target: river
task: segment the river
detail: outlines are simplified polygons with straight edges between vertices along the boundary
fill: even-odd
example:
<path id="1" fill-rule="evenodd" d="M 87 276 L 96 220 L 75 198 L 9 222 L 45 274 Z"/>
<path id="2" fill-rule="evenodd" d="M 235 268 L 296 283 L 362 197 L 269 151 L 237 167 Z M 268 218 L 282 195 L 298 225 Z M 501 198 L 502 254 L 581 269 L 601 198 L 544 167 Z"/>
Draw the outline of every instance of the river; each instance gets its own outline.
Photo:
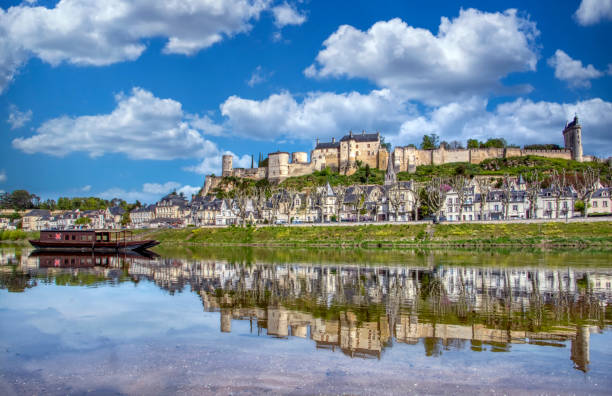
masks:
<path id="1" fill-rule="evenodd" d="M 160 256 L 137 256 L 74 254 L 37 254 L 22 246 L 0 246 L 0 394 L 258 394 L 266 392 L 300 394 L 407 394 L 503 393 L 508 394 L 612 394 L 612 285 L 612 251 L 466 250 L 379 250 L 223 248 L 183 248 L 159 249 Z"/>

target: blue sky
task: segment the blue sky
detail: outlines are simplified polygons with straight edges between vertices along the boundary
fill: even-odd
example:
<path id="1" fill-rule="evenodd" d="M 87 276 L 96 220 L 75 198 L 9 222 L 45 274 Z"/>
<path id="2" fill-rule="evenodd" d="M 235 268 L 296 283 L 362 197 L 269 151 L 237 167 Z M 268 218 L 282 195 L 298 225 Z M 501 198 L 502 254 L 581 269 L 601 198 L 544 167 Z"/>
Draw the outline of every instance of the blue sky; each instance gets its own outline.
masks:
<path id="1" fill-rule="evenodd" d="M 0 1 L 0 190 L 26 189 L 45 198 L 93 195 L 151 202 L 175 188 L 188 194 L 200 188 L 206 174 L 219 173 L 222 153 L 233 152 L 235 165 L 250 166 L 250 155 L 275 151 L 312 150 L 316 138 L 340 137 L 350 131 L 379 131 L 394 145 L 418 144 L 424 133 L 438 133 L 442 139 L 465 141 L 469 138 L 505 137 L 510 143 L 562 143 L 561 129 L 576 112 L 582 120 L 585 153 L 606 157 L 612 155 L 612 53 L 606 40 L 612 37 L 612 1 L 426 1 L 352 1 L 348 2 L 237 0 L 167 2 L 147 0 L 68 0 L 60 1 Z"/>

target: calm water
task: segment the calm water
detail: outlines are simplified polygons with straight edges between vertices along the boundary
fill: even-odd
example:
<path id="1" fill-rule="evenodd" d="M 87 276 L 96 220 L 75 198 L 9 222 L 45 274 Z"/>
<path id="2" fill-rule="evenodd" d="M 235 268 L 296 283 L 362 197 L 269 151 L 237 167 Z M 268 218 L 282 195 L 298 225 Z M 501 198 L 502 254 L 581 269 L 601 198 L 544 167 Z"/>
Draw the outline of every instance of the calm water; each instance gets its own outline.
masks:
<path id="1" fill-rule="evenodd" d="M 163 250 L 161 257 L 130 257 L 75 255 L 35 255 L 29 250 L 7 246 L 0 248 L 0 394 L 234 394 L 267 392 L 301 394 L 461 393 L 516 394 L 612 394 L 612 285 L 612 254 L 608 252 L 452 251 L 448 252 L 230 249 Z"/>

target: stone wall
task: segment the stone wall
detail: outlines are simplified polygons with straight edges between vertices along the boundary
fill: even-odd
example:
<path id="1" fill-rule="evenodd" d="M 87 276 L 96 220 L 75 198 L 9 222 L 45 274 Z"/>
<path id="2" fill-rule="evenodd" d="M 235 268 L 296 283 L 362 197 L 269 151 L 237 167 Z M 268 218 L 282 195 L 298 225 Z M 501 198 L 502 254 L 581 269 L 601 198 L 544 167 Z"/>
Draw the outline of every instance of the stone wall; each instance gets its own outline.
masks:
<path id="1" fill-rule="evenodd" d="M 521 153 L 522 156 L 532 155 L 550 158 L 557 158 L 571 160 L 572 158 L 572 152 L 569 150 L 522 150 Z"/>

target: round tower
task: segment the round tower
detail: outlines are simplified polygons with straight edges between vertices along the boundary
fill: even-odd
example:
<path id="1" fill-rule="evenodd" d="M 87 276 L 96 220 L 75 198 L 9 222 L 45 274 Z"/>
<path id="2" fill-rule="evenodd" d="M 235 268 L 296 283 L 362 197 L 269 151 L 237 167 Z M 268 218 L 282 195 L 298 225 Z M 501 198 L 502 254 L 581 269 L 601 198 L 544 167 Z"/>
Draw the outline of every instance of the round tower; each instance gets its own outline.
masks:
<path id="1" fill-rule="evenodd" d="M 233 156 L 231 155 L 223 155 L 222 158 L 222 175 L 223 177 L 230 176 L 232 175 L 233 169 Z"/>
<path id="2" fill-rule="evenodd" d="M 567 124 L 563 131 L 563 135 L 564 139 L 565 149 L 570 150 L 572 154 L 572 159 L 576 161 L 583 162 L 583 152 L 581 134 L 581 126 L 578 119 L 577 114 L 573 120 L 573 121 Z"/>
<path id="3" fill-rule="evenodd" d="M 288 177 L 289 171 L 289 159 L 290 155 L 286 152 L 275 152 L 268 155 L 269 162 L 268 163 L 268 178 L 275 180 L 283 179 Z"/>
<path id="4" fill-rule="evenodd" d="M 307 153 L 305 152 L 293 152 L 292 155 L 292 163 L 306 163 L 308 162 L 307 157 Z"/>

